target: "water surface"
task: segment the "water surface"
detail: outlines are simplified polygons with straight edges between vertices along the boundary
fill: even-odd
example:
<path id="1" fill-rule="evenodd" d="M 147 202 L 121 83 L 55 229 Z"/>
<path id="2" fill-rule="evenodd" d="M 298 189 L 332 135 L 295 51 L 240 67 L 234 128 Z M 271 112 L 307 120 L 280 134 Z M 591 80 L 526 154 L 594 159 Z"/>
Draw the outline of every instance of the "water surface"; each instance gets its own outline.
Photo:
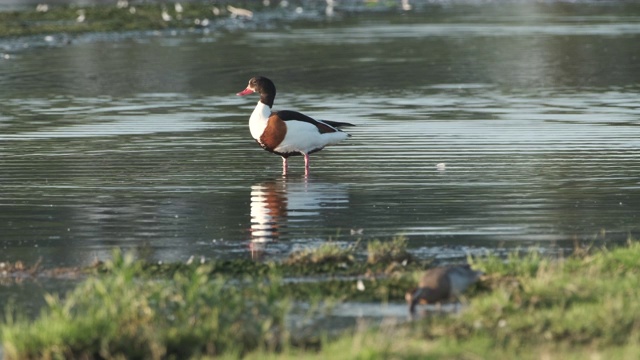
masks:
<path id="1" fill-rule="evenodd" d="M 640 9 L 628 4 L 544 4 L 427 6 L 417 13 L 346 16 L 327 21 L 297 21 L 285 26 L 257 26 L 245 31 L 190 31 L 126 34 L 58 35 L 45 39 L 5 40 L 0 50 L 0 154 L 0 260 L 34 262 L 41 257 L 46 266 L 82 265 L 108 256 L 113 247 L 136 248 L 154 261 L 186 261 L 190 256 L 279 258 L 294 249 L 332 240 L 346 242 L 406 234 L 415 256 L 453 262 L 468 254 L 536 244 L 550 250 L 571 247 L 574 240 L 620 242 L 639 234 L 640 194 L 639 129 L 640 101 Z M 246 122 L 258 98 L 234 96 L 257 73 L 273 78 L 278 89 L 275 108 L 300 110 L 314 117 L 351 122 L 351 139 L 312 156 L 311 177 L 304 179 L 302 158 L 291 158 L 289 177 L 281 177 L 281 159 L 260 149 L 251 139 Z"/>

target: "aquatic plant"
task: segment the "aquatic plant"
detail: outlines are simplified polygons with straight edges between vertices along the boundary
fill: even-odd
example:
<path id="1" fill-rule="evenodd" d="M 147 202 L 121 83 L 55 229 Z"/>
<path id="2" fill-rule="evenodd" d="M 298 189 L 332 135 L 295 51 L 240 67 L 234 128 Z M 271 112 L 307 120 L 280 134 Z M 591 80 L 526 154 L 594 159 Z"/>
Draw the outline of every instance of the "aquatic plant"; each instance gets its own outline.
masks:
<path id="1" fill-rule="evenodd" d="M 240 354 L 258 348 L 273 351 L 286 341 L 287 335 L 283 320 L 290 303 L 280 296 L 280 279 L 273 275 L 257 279 L 252 278 L 236 279 L 222 276 L 210 277 L 208 265 L 201 265 L 187 277 L 177 272 L 171 279 L 140 278 L 140 264 L 130 256 L 115 252 L 113 259 L 106 264 L 109 270 L 106 274 L 89 278 L 63 297 L 47 295 L 47 305 L 37 319 L 32 321 L 10 315 L 0 330 L 6 359 L 29 358 L 143 358 L 155 359 L 169 357 L 184 358 L 193 356 L 212 355 L 230 352 Z"/>
<path id="2" fill-rule="evenodd" d="M 285 263 L 289 265 L 296 264 L 325 264 L 330 263 L 335 264 L 348 263 L 352 263 L 354 259 L 355 246 L 342 246 L 335 242 L 326 242 L 318 246 L 305 248 L 291 253 L 285 261 Z"/>
<path id="3" fill-rule="evenodd" d="M 367 247 L 368 257 L 368 263 L 373 264 L 380 262 L 386 262 L 395 261 L 400 262 L 410 260 L 411 257 L 407 250 L 407 242 L 408 240 L 405 236 L 399 235 L 387 241 L 374 240 L 368 243 Z"/>
<path id="4" fill-rule="evenodd" d="M 512 254 L 507 261 L 498 259 L 494 254 L 483 259 L 475 259 L 474 265 L 492 274 L 487 281 L 492 290 L 477 295 L 471 305 L 460 317 L 424 331 L 430 334 L 447 334 L 462 339 L 479 336 L 492 338 L 496 345 L 507 346 L 518 346 L 522 343 L 529 344 L 544 344 L 550 341 L 566 343 L 571 346 L 587 344 L 613 346 L 637 343 L 640 338 L 640 305 L 636 300 L 640 295 L 640 243 L 633 243 L 626 247 L 610 250 L 602 249 L 589 255 L 572 256 L 564 259 L 553 259 L 543 256 L 538 252 L 532 251 L 518 257 Z"/>
<path id="5" fill-rule="evenodd" d="M 461 313 L 456 316 L 428 316 L 408 324 L 389 323 L 364 327 L 325 344 L 317 355 L 290 349 L 277 357 L 281 359 L 306 358 L 456 358 L 529 359 L 548 358 L 579 359 L 591 357 L 624 359 L 637 357 L 640 346 L 640 304 L 637 300 L 640 294 L 640 243 L 634 243 L 614 249 L 601 249 L 560 259 L 544 255 L 538 251 L 514 252 L 506 259 L 492 254 L 471 259 L 474 267 L 487 271 L 489 276 L 484 282 L 489 290 L 475 292 Z M 263 353 L 249 354 L 249 359 L 263 357 Z"/>

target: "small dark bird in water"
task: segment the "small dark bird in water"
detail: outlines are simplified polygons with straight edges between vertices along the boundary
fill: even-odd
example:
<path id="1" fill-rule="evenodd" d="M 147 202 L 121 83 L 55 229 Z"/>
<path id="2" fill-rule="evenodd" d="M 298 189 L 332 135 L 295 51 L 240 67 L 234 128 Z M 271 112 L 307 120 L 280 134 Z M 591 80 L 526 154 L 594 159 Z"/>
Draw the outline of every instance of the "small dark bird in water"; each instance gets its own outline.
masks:
<path id="1" fill-rule="evenodd" d="M 440 303 L 459 296 L 471 285 L 477 282 L 484 273 L 471 269 L 470 265 L 458 265 L 454 266 L 448 266 L 432 268 L 425 272 L 419 282 L 417 289 L 407 292 L 405 297 L 409 306 L 409 310 L 411 314 L 415 313 L 416 305 L 421 302 L 432 303 Z"/>

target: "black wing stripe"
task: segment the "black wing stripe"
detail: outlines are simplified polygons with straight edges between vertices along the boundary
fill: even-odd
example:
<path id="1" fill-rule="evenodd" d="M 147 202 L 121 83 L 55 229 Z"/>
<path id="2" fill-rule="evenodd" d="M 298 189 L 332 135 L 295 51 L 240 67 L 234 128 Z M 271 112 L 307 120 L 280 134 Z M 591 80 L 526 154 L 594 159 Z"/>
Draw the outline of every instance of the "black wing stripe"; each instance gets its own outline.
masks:
<path id="1" fill-rule="evenodd" d="M 320 120 L 323 122 L 333 127 L 337 127 L 335 128 L 341 127 L 356 126 L 352 124 L 345 122 L 341 122 L 325 120 Z"/>
<path id="2" fill-rule="evenodd" d="M 280 110 L 282 111 L 277 111 L 275 114 L 285 121 L 291 120 L 295 120 L 307 122 L 315 125 L 319 122 L 318 121 L 314 119 L 299 112 L 295 111 L 285 110 Z"/>
<path id="3" fill-rule="evenodd" d="M 350 123 L 324 120 L 316 120 L 308 116 L 296 111 L 286 110 L 276 111 L 275 114 L 285 121 L 292 120 L 302 121 L 310 123 L 317 126 L 319 124 L 325 124 L 330 126 L 336 128 L 344 126 L 356 126 Z"/>

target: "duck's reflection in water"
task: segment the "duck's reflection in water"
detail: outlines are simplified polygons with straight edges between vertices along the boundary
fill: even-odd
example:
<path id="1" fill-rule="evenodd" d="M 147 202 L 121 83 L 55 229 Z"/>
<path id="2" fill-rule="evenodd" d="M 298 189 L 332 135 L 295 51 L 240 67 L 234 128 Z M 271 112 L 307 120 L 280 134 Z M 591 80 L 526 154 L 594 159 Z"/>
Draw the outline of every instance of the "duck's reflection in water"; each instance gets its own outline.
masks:
<path id="1" fill-rule="evenodd" d="M 267 250 L 267 245 L 283 238 L 296 239 L 296 228 L 300 233 L 309 228 L 332 228 L 331 224 L 324 224 L 325 218 L 320 216 L 323 212 L 347 207 L 349 200 L 346 186 L 338 184 L 320 183 L 304 179 L 298 180 L 284 178 L 259 183 L 251 186 L 251 240 L 250 247 L 252 258 L 257 259 L 261 258 Z"/>
<path id="2" fill-rule="evenodd" d="M 285 222 L 287 217 L 287 204 L 286 187 L 284 181 L 270 181 L 251 186 L 251 240 L 250 247 L 252 258 L 259 258 L 263 255 L 267 243 L 278 239 L 280 235 L 280 227 L 285 226 Z"/>

